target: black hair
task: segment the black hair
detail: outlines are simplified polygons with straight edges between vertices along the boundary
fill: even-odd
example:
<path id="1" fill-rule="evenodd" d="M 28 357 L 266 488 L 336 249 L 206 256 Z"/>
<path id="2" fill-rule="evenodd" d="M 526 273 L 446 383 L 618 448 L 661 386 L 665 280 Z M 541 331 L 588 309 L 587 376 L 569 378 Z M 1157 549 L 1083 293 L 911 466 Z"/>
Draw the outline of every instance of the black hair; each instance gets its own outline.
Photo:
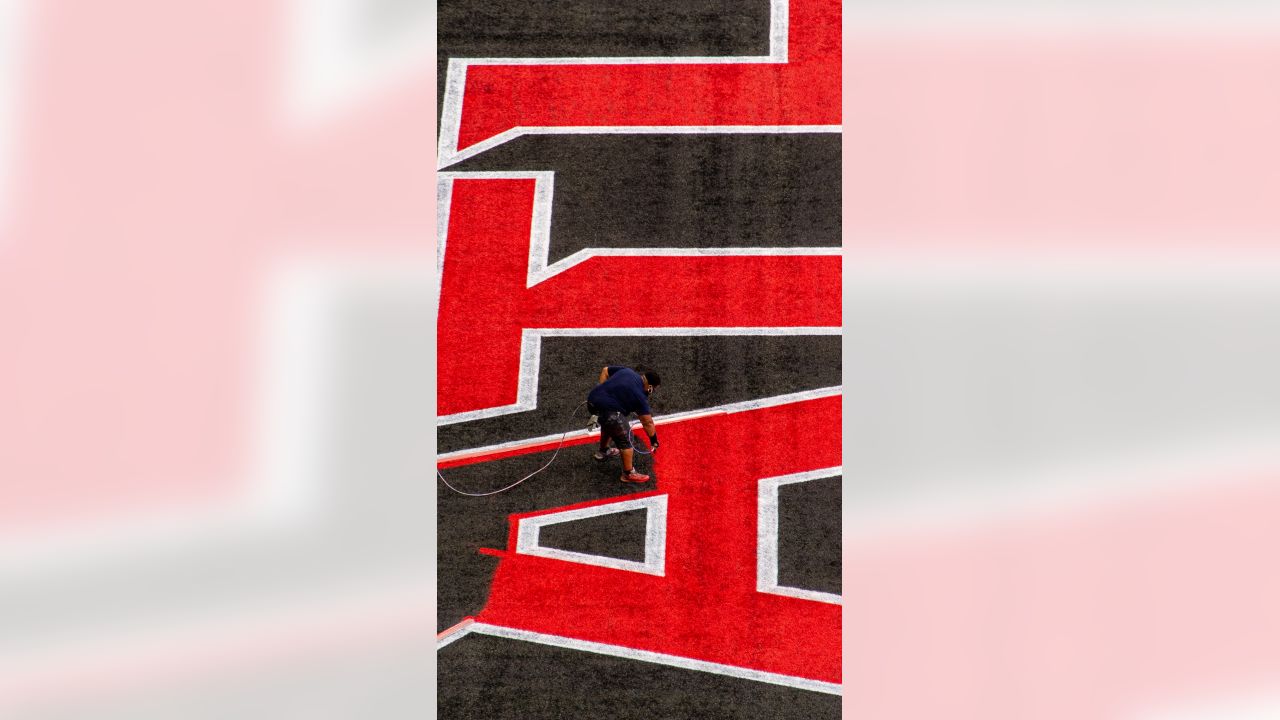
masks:
<path id="1" fill-rule="evenodd" d="M 635 369 L 637 373 L 643 376 L 650 386 L 656 387 L 661 384 L 661 378 L 657 372 L 643 366 L 637 366 Z"/>

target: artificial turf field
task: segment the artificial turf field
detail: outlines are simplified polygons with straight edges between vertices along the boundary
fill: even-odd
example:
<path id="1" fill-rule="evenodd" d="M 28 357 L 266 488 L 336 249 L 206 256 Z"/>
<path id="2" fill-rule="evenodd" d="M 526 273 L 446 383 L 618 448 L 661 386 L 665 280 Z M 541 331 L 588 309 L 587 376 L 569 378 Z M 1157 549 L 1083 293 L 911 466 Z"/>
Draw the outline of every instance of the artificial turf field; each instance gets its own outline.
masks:
<path id="1" fill-rule="evenodd" d="M 829 126 L 825 131 L 572 133 L 523 134 L 443 167 L 441 213 L 446 217 L 438 339 L 440 468 L 451 485 L 470 493 L 497 490 L 556 459 L 545 471 L 504 493 L 465 497 L 438 483 L 438 628 L 447 632 L 437 653 L 440 718 L 634 717 L 819 718 L 839 715 L 840 293 L 840 150 L 838 95 L 811 84 L 800 111 L 770 106 L 768 96 L 804 93 L 785 72 L 735 84 L 670 86 L 671 103 L 715 116 L 707 125 Z M 446 114 L 449 59 L 766 56 L 779 7 L 766 1 L 643 3 L 447 1 L 437 6 L 441 114 Z M 605 364 L 648 365 L 664 377 L 653 404 L 663 446 L 652 456 L 637 455 L 637 469 L 654 477 L 642 486 L 620 483 L 618 461 L 595 462 L 580 404 Z M 839 79 L 838 44 L 806 50 L 795 43 L 839 32 L 839 3 L 792 0 L 790 62 Z M 485 141 L 468 116 L 494 116 L 513 80 L 472 71 L 472 84 L 465 83 L 457 148 Z M 544 241 L 548 267 L 585 251 L 587 259 L 526 287 L 525 276 L 540 201 L 551 216 Z M 762 497 L 771 503 L 773 587 L 759 591 Z M 626 121 L 628 98 L 605 99 L 599 124 L 630 125 L 687 120 Z M 554 125 L 560 112 L 553 78 L 548 108 L 517 107 Z M 529 328 L 552 329 L 535 349 L 536 368 L 529 363 Z M 539 197 L 534 177 L 555 179 L 550 198 Z M 512 453 L 496 451 L 529 438 L 552 438 Z M 491 408 L 515 403 L 522 386 L 530 397 L 503 413 Z M 546 523 L 530 548 L 531 524 Z M 802 478 L 767 487 L 766 478 Z"/>

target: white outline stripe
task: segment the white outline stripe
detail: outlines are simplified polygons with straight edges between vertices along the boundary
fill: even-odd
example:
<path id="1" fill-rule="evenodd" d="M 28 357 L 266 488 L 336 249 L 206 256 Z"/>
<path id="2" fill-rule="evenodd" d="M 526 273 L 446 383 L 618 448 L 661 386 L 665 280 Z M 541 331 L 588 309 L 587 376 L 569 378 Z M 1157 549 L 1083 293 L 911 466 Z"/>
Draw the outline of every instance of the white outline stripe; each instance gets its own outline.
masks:
<path id="1" fill-rule="evenodd" d="M 442 171 L 436 174 L 439 179 L 538 179 L 544 176 L 554 174 L 554 171 L 514 170 L 510 171 Z"/>
<path id="2" fill-rule="evenodd" d="M 457 61 L 466 65 L 549 65 L 586 65 L 687 64 L 786 63 L 788 59 L 789 15 L 789 0 L 770 0 L 770 11 L 769 54 L 762 56 L 611 56 L 540 58 L 518 57 L 452 58 L 449 63 Z"/>
<path id="3" fill-rule="evenodd" d="M 835 695 L 842 695 L 840 684 L 781 674 L 661 653 L 495 625 L 477 622 L 468 627 L 469 633 L 522 641 L 658 664 L 684 669 L 706 672 L 725 676 Z"/>
<path id="4" fill-rule="evenodd" d="M 730 414 L 842 395 L 841 385 L 816 389 L 727 404 L 663 416 L 655 417 L 655 422 L 660 421 L 665 425 L 696 419 L 717 414 Z M 493 454 L 529 447 L 559 442 L 562 434 L 552 434 L 543 436 L 454 451 L 437 455 L 437 463 Z M 597 432 L 583 430 L 569 433 L 566 437 L 566 441 L 596 436 Z"/>
<path id="5" fill-rule="evenodd" d="M 530 248 L 526 282 L 526 289 L 539 282 L 534 279 L 543 273 L 548 277 L 555 273 L 547 273 L 546 266 L 549 253 L 554 191 L 554 172 L 547 172 L 538 176 L 535 183 L 530 235 Z"/>
<path id="6" fill-rule="evenodd" d="M 807 256 L 840 256 L 843 248 L 837 247 L 779 247 L 763 248 L 744 247 L 724 248 L 709 247 L 689 248 L 585 248 L 547 266 L 544 253 L 542 260 L 543 267 L 534 267 L 535 258 L 531 255 L 528 288 L 588 260 L 598 257 L 750 257 Z"/>
<path id="7" fill-rule="evenodd" d="M 436 646 L 437 651 L 447 646 L 473 632 L 472 626 L 469 626 L 454 633 L 448 635 L 438 640 Z"/>
<path id="8" fill-rule="evenodd" d="M 498 134 L 460 152 L 457 147 L 466 83 L 467 68 L 473 65 L 561 66 L 566 65 L 694 65 L 717 64 L 786 64 L 789 58 L 789 0 L 770 0 L 769 36 L 769 54 L 765 56 L 623 57 L 527 58 L 449 58 L 437 150 L 437 169 L 443 169 L 522 135 L 530 134 L 665 133 L 780 133 L 841 132 L 840 125 L 752 126 L 693 126 L 517 127 Z"/>
<path id="9" fill-rule="evenodd" d="M 695 327 L 615 328 L 548 328 L 528 329 L 524 332 L 536 333 L 541 337 L 642 336 L 732 336 L 753 335 L 757 336 L 840 335 L 843 328 L 836 326 L 794 326 L 792 327 Z"/>
<path id="10" fill-rule="evenodd" d="M 603 126 L 518 126 L 505 130 L 460 151 L 456 149 L 456 128 L 454 132 L 453 149 L 441 148 L 438 152 L 438 169 L 446 168 L 525 135 L 598 135 L 621 134 L 635 135 L 652 134 L 842 134 L 843 126 L 839 125 L 724 125 L 720 126 L 664 125 Z M 442 133 L 441 144 L 445 141 Z"/>
<path id="11" fill-rule="evenodd" d="M 467 618 L 448 629 L 437 635 L 436 651 L 452 643 L 470 633 L 472 627 L 475 623 L 474 618 Z"/>
<path id="12" fill-rule="evenodd" d="M 437 148 L 437 166 L 438 170 L 456 162 L 457 148 L 463 102 L 465 98 L 465 90 L 468 62 L 451 57 L 447 63 L 445 92 L 442 104 L 439 128 L 439 138 Z"/>
<path id="13" fill-rule="evenodd" d="M 791 484 L 839 476 L 843 474 L 842 465 L 828 468 L 760 479 L 758 495 L 757 570 L 757 592 L 787 596 L 827 603 L 842 605 L 842 595 L 778 585 L 779 496 L 778 489 L 781 485 Z"/>
<path id="14" fill-rule="evenodd" d="M 556 58 L 506 57 L 454 58 L 468 66 L 502 65 L 528 66 L 613 65 L 679 65 L 702 64 L 778 64 L 780 60 L 769 55 L 744 55 L 740 56 L 626 56 L 566 57 Z"/>
<path id="15" fill-rule="evenodd" d="M 437 201 L 452 203 L 452 183 L 458 179 L 505 180 L 535 180 L 533 208 L 530 229 L 528 271 L 526 277 L 526 288 L 530 288 L 594 257 L 685 257 L 708 256 L 724 257 L 823 256 L 839 256 L 843 252 L 840 245 L 809 247 L 741 247 L 723 248 L 709 247 L 687 248 L 585 248 L 549 264 L 552 210 L 554 195 L 554 171 L 489 171 L 481 172 L 438 172 Z M 443 224 L 437 226 L 441 256 L 437 269 L 442 273 L 444 240 L 448 230 L 449 206 L 438 209 L 438 218 L 443 218 Z"/>
<path id="16" fill-rule="evenodd" d="M 539 386 L 541 343 L 543 337 L 649 337 L 653 336 L 676 337 L 727 336 L 823 336 L 840 335 L 843 329 L 838 326 L 797 326 L 793 327 L 639 328 L 526 328 L 521 333 L 521 359 L 517 390 L 517 403 L 438 416 L 436 424 L 441 426 L 484 419 L 536 409 Z"/>
<path id="17" fill-rule="evenodd" d="M 518 521 L 516 553 L 646 574 L 664 576 L 667 517 L 667 495 L 657 495 L 524 518 Z M 540 544 L 540 530 L 546 526 L 629 511 L 646 509 L 645 560 L 641 562 L 547 547 Z"/>
<path id="18" fill-rule="evenodd" d="M 444 274 L 444 261 L 446 249 L 446 242 L 452 202 L 453 183 L 438 180 L 436 192 L 437 206 L 437 217 L 436 238 L 437 244 L 436 257 L 435 304 L 437 323 L 439 318 L 439 306 L 442 290 L 442 282 Z"/>
<path id="19" fill-rule="evenodd" d="M 789 63 L 789 0 L 770 0 L 770 11 L 769 58 L 779 63 Z"/>
<path id="20" fill-rule="evenodd" d="M 781 125 L 760 124 L 756 125 L 598 125 L 576 126 L 518 126 L 505 130 L 502 134 L 513 133 L 512 137 L 529 134 L 579 134 L 596 135 L 619 134 L 794 134 L 801 133 L 824 134 L 843 134 L 843 126 L 834 124 L 821 124 Z"/>

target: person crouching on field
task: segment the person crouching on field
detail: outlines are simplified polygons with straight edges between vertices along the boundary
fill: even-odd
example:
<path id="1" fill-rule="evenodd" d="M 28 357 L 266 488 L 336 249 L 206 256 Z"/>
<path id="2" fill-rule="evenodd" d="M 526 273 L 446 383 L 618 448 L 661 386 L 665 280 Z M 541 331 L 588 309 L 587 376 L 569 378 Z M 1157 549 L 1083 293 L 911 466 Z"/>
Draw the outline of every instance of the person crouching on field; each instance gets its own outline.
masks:
<path id="1" fill-rule="evenodd" d="M 599 450 L 593 455 L 599 462 L 616 455 L 621 457 L 623 471 L 620 479 L 624 482 L 641 483 L 649 481 L 650 476 L 636 472 L 633 465 L 634 453 L 627 416 L 632 413 L 638 416 L 649 439 L 651 451 L 658 448 L 658 439 L 649 404 L 648 397 L 661 382 L 659 375 L 654 371 L 642 368 L 633 369 L 621 366 L 607 366 L 602 369 L 597 385 L 587 395 L 588 412 L 597 416 L 601 429 Z"/>

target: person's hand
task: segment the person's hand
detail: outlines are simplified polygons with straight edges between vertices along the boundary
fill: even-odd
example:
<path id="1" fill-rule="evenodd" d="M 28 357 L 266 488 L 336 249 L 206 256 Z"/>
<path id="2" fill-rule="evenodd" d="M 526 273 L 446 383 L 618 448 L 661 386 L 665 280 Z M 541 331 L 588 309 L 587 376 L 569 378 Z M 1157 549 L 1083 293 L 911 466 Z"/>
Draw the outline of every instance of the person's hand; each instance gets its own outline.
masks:
<path id="1" fill-rule="evenodd" d="M 652 451 L 656 451 L 659 446 L 658 438 L 655 432 L 654 434 L 649 436 L 649 443 Z"/>

